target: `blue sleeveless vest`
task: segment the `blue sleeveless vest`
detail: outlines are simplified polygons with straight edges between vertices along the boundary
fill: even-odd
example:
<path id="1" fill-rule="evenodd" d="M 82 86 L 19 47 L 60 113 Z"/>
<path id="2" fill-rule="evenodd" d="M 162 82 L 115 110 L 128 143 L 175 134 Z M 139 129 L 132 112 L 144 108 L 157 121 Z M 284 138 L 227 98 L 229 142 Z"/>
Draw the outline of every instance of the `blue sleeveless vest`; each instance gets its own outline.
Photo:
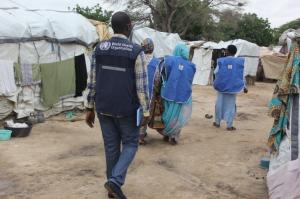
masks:
<path id="1" fill-rule="evenodd" d="M 244 58 L 229 57 L 219 58 L 218 61 L 219 71 L 217 72 L 216 77 L 214 83 L 214 88 L 218 91 L 222 93 L 227 93 L 236 94 L 242 91 L 245 86 L 244 77 L 244 62 L 245 62 Z"/>
<path id="2" fill-rule="evenodd" d="M 162 89 L 162 93 L 161 94 L 164 99 L 169 101 L 173 101 L 177 103 L 186 103 L 189 99 L 191 97 L 192 91 L 192 84 L 196 69 L 195 65 L 189 61 L 177 56 L 166 56 L 165 59 L 164 67 L 165 77 L 164 89 Z"/>
<path id="3" fill-rule="evenodd" d="M 111 40 L 101 42 L 95 49 L 96 63 L 96 109 L 98 113 L 106 114 L 114 116 L 123 117 L 132 115 L 136 113 L 136 111 L 140 105 L 137 97 L 135 71 L 135 64 L 137 57 L 142 50 L 141 47 L 130 42 L 126 39 L 114 37 Z"/>
<path id="4" fill-rule="evenodd" d="M 157 58 L 153 58 L 150 62 L 147 68 L 148 72 L 148 78 L 149 94 L 151 100 L 152 97 L 153 90 L 155 75 L 155 73 L 161 61 Z"/>

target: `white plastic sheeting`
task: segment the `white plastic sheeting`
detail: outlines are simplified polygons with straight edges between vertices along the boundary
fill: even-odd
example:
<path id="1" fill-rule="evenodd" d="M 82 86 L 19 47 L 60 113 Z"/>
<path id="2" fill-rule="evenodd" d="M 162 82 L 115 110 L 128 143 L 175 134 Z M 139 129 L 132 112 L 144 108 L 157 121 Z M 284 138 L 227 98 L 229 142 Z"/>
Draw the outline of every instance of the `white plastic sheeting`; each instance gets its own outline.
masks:
<path id="1" fill-rule="evenodd" d="M 84 109 L 84 100 L 87 96 L 87 92 L 84 92 L 84 96 L 75 98 L 72 97 L 62 100 L 56 104 L 54 104 L 51 108 L 49 107 L 44 106 L 41 101 L 40 90 L 40 85 L 36 84 L 38 85 L 27 86 L 23 88 L 18 97 L 17 105 L 16 106 L 14 110 L 17 114 L 18 118 L 22 118 L 31 115 L 29 114 L 35 111 L 40 111 L 44 112 L 44 116 L 47 118 L 51 116 L 56 115 L 64 111 L 72 110 L 72 109 L 76 108 L 80 109 Z"/>
<path id="2" fill-rule="evenodd" d="M 25 10 L 27 9 L 13 7 L 4 9 L 0 7 L 0 21 L 2 25 L 0 28 L 0 59 L 5 60 L 9 60 L 17 62 L 33 64 L 38 63 L 50 63 L 68 59 L 77 55 L 84 53 L 86 49 L 98 41 L 99 38 L 95 27 L 84 17 L 74 12 L 69 12 L 45 10 Z"/>
<path id="3" fill-rule="evenodd" d="M 196 65 L 196 72 L 194 77 L 193 84 L 202 85 L 208 85 L 209 83 L 209 79 L 211 71 L 212 59 L 212 51 L 214 51 L 210 49 L 198 48 L 199 49 L 195 49 L 193 58 L 192 62 Z"/>
<path id="4" fill-rule="evenodd" d="M 29 42 L 17 44 L 0 44 L 0 59 L 4 60 L 8 60 L 12 61 L 16 63 L 19 61 L 22 63 L 34 64 L 41 63 L 51 63 L 69 59 L 75 56 L 85 53 L 87 49 L 84 46 L 75 44 L 69 44 L 59 45 L 44 41 L 33 42 Z"/>
<path id="5" fill-rule="evenodd" d="M 269 198 L 272 199 L 296 199 L 300 198 L 300 159 L 296 159 L 298 160 L 290 161 L 281 167 L 276 170 L 276 172 L 270 173 L 268 173 L 267 181 L 269 193 Z"/>
<path id="6" fill-rule="evenodd" d="M 10 114 L 12 113 L 13 109 L 14 105 L 13 107 L 13 103 L 6 98 L 4 97 L 0 97 L 0 120 L 1 120 L 5 118 Z"/>
<path id="7" fill-rule="evenodd" d="M 13 63 L 12 61 L 0 60 L 0 95 L 7 96 L 11 96 L 11 94 L 17 91 L 17 88 L 15 82 L 14 74 Z"/>
<path id="8" fill-rule="evenodd" d="M 172 55 L 173 51 L 178 43 L 183 42 L 180 37 L 177 33 L 170 33 L 160 32 L 150 28 L 146 27 L 135 27 L 133 31 L 132 36 L 132 40 L 134 43 L 141 44 L 143 40 L 147 38 L 151 38 L 153 40 L 154 44 L 154 56 L 157 57 L 163 57 L 167 55 Z"/>
<path id="9" fill-rule="evenodd" d="M 98 38 L 97 33 L 95 28 L 86 18 L 81 15 L 74 12 L 53 11 L 47 10 L 27 10 L 20 8 L 13 8 L 9 9 L 0 9 L 0 23 L 2 24 L 0 28 L 0 43 L 16 43 L 20 42 L 33 41 L 46 40 L 51 42 L 60 43 L 75 43 L 84 45 L 89 46 L 93 44 Z"/>
<path id="10" fill-rule="evenodd" d="M 2 26 L 0 28 L 0 60 L 18 63 L 36 64 L 51 63 L 69 59 L 84 53 L 86 54 L 87 69 L 89 72 L 90 66 L 90 60 L 87 54 L 90 47 L 99 40 L 96 28 L 84 17 L 74 12 L 47 10 L 33 10 L 25 9 L 12 1 L 0 0 L 7 2 L 6 7 L 0 6 L 0 21 Z M 84 98 L 68 98 L 55 105 L 51 108 L 45 107 L 41 104 L 40 89 L 40 85 L 31 85 L 33 86 L 18 88 L 17 92 L 13 90 L 9 93 L 5 92 L 6 98 L 0 101 L 0 119 L 4 118 L 14 110 L 17 114 L 19 118 L 27 116 L 32 112 L 36 110 L 44 111 L 46 117 L 57 114 L 63 111 L 75 108 L 83 108 Z M 12 73 L 9 77 L 15 79 Z"/>

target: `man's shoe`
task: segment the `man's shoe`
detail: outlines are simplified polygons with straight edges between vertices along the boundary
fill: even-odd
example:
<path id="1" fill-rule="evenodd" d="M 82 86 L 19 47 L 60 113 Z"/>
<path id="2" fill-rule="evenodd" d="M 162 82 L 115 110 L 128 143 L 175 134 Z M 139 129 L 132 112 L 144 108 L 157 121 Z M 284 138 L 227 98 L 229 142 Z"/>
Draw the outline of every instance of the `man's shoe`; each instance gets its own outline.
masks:
<path id="1" fill-rule="evenodd" d="M 106 182 L 105 185 L 104 185 L 108 192 L 112 194 L 116 199 L 127 199 L 123 192 L 122 192 L 121 188 L 118 187 L 118 186 L 111 182 Z"/>
<path id="2" fill-rule="evenodd" d="M 115 197 L 113 194 L 109 193 L 108 194 L 108 198 L 112 199 L 116 198 Z"/>
<path id="3" fill-rule="evenodd" d="M 215 121 L 213 124 L 214 127 L 219 128 L 220 128 L 220 124 L 217 124 Z"/>

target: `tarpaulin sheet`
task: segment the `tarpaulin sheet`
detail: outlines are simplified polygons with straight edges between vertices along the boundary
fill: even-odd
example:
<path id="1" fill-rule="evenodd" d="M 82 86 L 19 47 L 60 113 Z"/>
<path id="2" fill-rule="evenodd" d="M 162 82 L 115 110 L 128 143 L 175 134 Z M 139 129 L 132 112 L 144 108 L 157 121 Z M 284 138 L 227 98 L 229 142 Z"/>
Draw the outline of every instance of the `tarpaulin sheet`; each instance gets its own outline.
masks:
<path id="1" fill-rule="evenodd" d="M 194 77 L 193 84 L 202 85 L 208 85 L 209 83 L 209 79 L 211 71 L 212 54 L 212 50 L 208 49 L 198 48 L 199 49 L 195 49 L 193 58 L 192 62 L 196 65 L 196 72 Z"/>
<path id="2" fill-rule="evenodd" d="M 156 30 L 146 27 L 142 27 L 144 28 L 135 28 L 133 31 L 132 36 L 132 40 L 134 43 L 141 44 L 143 40 L 147 38 L 151 38 L 153 40 L 154 44 L 154 56 L 157 57 L 163 57 L 167 55 L 172 55 L 176 45 L 182 41 L 180 37 L 177 33 L 170 33 L 160 32 Z"/>
<path id="3" fill-rule="evenodd" d="M 265 56 L 261 57 L 261 59 L 264 71 L 265 77 L 269 79 L 279 79 L 283 71 L 287 60 L 287 56 L 265 55 L 267 56 Z"/>

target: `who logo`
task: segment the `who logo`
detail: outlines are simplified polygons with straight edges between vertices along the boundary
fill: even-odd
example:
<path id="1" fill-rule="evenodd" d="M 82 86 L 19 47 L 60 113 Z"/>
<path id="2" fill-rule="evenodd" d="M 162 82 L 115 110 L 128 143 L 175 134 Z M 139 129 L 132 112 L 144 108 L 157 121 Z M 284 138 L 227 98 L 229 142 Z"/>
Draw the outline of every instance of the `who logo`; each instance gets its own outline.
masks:
<path id="1" fill-rule="evenodd" d="M 101 50 L 105 50 L 103 51 L 108 50 L 109 50 L 111 46 L 111 42 L 106 41 L 106 42 L 101 43 L 99 47 L 100 49 Z"/>

